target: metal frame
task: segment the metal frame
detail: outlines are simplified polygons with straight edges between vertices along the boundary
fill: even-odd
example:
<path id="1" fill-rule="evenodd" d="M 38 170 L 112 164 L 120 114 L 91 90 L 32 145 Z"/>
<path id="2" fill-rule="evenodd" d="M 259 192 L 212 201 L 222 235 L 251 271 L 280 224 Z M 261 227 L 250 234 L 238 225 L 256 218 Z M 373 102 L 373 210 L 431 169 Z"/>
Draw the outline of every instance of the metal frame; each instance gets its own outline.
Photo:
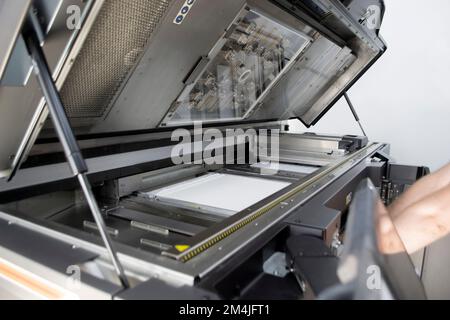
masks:
<path id="1" fill-rule="evenodd" d="M 57 88 L 61 88 L 69 72 L 75 57 L 78 54 L 94 20 L 96 15 L 102 6 L 104 0 L 91 0 L 87 2 L 83 12 L 80 23 L 84 26 L 79 30 L 75 30 L 71 36 L 54 69 L 53 73 Z M 5 177 L 10 181 L 14 176 L 21 165 L 28 155 L 44 124 L 48 117 L 48 110 L 44 99 L 41 99 L 38 103 L 35 111 L 28 126 L 11 163 L 11 169 Z M 41 31 L 41 37 L 45 36 L 44 31 Z M 52 23 L 47 27 L 49 28 L 54 24 Z M 56 19 L 56 14 L 51 20 Z"/>
<path id="2" fill-rule="evenodd" d="M 17 37 L 19 36 L 22 24 L 25 19 L 31 0 L 18 0 L 14 1 L 0 0 L 0 7 L 2 7 L 0 14 L 0 46 L 0 80 L 3 79 L 5 69 L 6 71 L 8 61 L 13 51 Z"/>
<path id="3" fill-rule="evenodd" d="M 304 180 L 304 189 L 293 196 L 291 200 L 279 203 L 257 219 L 236 231 L 209 248 L 201 254 L 185 262 L 163 257 L 118 243 L 116 245 L 120 259 L 127 271 L 131 271 L 151 277 L 157 277 L 177 286 L 181 284 L 193 285 L 196 278 L 205 276 L 241 249 L 247 246 L 261 234 L 278 223 L 325 188 L 334 182 L 351 169 L 355 167 L 380 150 L 384 149 L 387 145 L 375 144 L 365 148 L 359 152 L 345 157 L 345 161 L 339 165 L 335 163 L 323 169 L 332 170 L 326 175 L 316 179 L 314 174 Z M 16 217 L 0 212 L 0 218 L 5 219 L 60 240 L 97 253 L 106 258 L 106 250 L 91 236 L 84 232 L 50 222 L 45 222 L 27 217 Z M 275 195 L 272 199 L 267 199 L 266 204 L 279 199 L 280 195 Z M 264 204 L 258 204 L 256 208 L 261 208 Z"/>

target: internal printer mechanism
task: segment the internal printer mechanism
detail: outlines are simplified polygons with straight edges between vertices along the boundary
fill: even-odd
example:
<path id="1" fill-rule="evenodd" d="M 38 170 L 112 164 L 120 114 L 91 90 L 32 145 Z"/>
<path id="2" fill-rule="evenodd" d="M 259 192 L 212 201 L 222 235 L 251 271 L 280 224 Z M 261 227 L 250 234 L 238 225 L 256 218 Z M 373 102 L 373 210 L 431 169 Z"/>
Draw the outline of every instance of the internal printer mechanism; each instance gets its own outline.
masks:
<path id="1" fill-rule="evenodd" d="M 0 29 L 8 31 L 9 38 L 1 48 L 0 119 L 0 228 L 0 262 L 34 280 L 43 291 L 0 275 L 0 288 L 14 288 L 13 293 L 24 298 L 203 299 L 313 298 L 339 280 L 323 261 L 330 260 L 333 267 L 343 246 L 348 208 L 358 183 L 370 177 L 387 204 L 427 171 L 423 168 L 394 165 L 386 143 L 370 142 L 366 136 L 306 134 L 291 132 L 288 121 L 295 118 L 309 128 L 318 122 L 387 49 L 379 34 L 385 5 L 379 0 L 314 0 L 296 1 L 274 0 L 59 0 L 19 0 L 6 2 L 11 5 L 8 18 L 0 11 Z M 181 154 L 191 160 L 205 153 L 209 141 L 195 140 L 198 123 L 204 132 L 214 130 L 221 147 L 210 154 L 212 159 L 226 154 L 232 161 L 174 163 L 173 150 L 177 145 L 188 145 Z M 77 291 L 65 287 L 67 272 L 76 266 L 84 279 Z M 81 10 L 79 28 L 67 29 L 67 8 L 75 5 Z M 305 252 L 317 258 L 317 251 L 331 259 L 301 261 L 300 255 Z M 190 138 L 180 142 L 172 135 L 180 130 Z M 376 25 L 363 19 L 373 12 L 378 13 Z M 274 135 L 278 143 L 254 144 Z"/>
<path id="2" fill-rule="evenodd" d="M 309 36 L 288 28 L 256 11 L 245 9 L 238 17 L 235 25 L 229 30 L 227 35 L 217 43 L 213 53 L 209 55 L 205 62 L 207 66 L 194 82 L 186 87 L 163 122 L 164 124 L 175 125 L 181 121 L 209 121 L 221 119 L 232 121 L 245 119 L 273 86 L 281 75 L 289 70 L 294 61 L 310 42 Z"/>

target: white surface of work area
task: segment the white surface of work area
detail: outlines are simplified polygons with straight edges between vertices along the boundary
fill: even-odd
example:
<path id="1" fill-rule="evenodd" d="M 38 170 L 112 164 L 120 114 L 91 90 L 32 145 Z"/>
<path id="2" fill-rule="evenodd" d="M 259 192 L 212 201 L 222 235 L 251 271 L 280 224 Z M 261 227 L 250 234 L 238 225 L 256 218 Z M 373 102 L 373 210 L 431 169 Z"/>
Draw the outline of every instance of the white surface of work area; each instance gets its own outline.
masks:
<path id="1" fill-rule="evenodd" d="M 398 162 L 404 164 L 429 166 L 433 172 L 450 161 L 450 92 L 449 87 L 450 65 L 450 32 L 448 16 L 450 9 L 450 0 L 434 0 L 426 4 L 419 0 L 385 0 L 386 12 L 381 31 L 389 49 L 380 59 L 350 90 L 349 94 L 371 141 L 386 142 L 391 144 L 391 154 Z M 344 100 L 342 98 L 315 127 L 307 129 L 300 123 L 292 122 L 296 131 L 308 131 L 320 133 L 362 135 L 360 130 Z"/>
<path id="2" fill-rule="evenodd" d="M 196 178 L 192 179 L 148 193 L 151 198 L 155 198 L 161 201 L 188 204 L 192 207 L 208 208 L 214 211 L 214 208 L 219 209 L 217 213 L 230 216 L 247 208 L 266 198 L 290 185 L 290 183 L 281 181 L 227 174 L 212 173 Z"/>
<path id="3" fill-rule="evenodd" d="M 268 173 L 272 172 L 275 173 L 279 171 L 282 171 L 298 173 L 307 175 L 315 172 L 319 169 L 318 167 L 302 165 L 297 165 L 284 163 L 264 162 L 260 162 L 251 166 L 252 168 L 256 168 L 261 170 L 262 173 L 266 172 Z"/>

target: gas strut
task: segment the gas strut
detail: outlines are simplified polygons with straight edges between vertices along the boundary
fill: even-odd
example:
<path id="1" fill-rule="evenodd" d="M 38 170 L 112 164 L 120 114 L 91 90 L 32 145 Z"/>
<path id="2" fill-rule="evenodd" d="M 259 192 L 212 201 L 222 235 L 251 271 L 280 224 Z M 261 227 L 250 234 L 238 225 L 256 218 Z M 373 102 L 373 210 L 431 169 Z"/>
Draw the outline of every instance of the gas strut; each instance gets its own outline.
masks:
<path id="1" fill-rule="evenodd" d="M 365 137 L 367 137 L 367 135 L 360 121 L 360 119 L 346 91 L 344 94 L 344 96 L 351 111 L 362 132 Z"/>
<path id="2" fill-rule="evenodd" d="M 88 168 L 79 148 L 77 141 L 71 127 L 47 62 L 41 46 L 43 39 L 43 33 L 37 17 L 31 8 L 30 10 L 22 33 L 33 63 L 33 68 L 46 101 L 49 112 L 58 137 L 63 147 L 64 152 L 73 174 L 78 180 L 96 223 L 97 227 L 119 279 L 124 288 L 129 288 L 129 283 L 122 266 L 119 260 L 110 237 L 106 230 L 106 226 L 94 195 L 89 181 L 86 175 Z"/>

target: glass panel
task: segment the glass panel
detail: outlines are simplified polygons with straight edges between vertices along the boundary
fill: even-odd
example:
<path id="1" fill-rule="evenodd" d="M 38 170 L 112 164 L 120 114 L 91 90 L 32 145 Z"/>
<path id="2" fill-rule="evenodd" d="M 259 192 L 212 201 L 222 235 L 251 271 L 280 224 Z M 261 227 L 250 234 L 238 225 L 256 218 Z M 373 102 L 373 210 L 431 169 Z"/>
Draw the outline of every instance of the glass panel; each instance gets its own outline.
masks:
<path id="1" fill-rule="evenodd" d="M 275 84 L 281 73 L 285 71 L 290 64 L 310 41 L 302 34 L 294 31 L 254 11 L 247 11 L 246 15 L 242 18 L 233 31 L 225 40 L 221 40 L 224 44 L 215 56 L 210 61 L 203 72 L 194 84 L 188 86 L 179 97 L 163 123 L 167 125 L 186 124 L 194 121 L 241 120 L 253 109 L 265 93 Z"/>

